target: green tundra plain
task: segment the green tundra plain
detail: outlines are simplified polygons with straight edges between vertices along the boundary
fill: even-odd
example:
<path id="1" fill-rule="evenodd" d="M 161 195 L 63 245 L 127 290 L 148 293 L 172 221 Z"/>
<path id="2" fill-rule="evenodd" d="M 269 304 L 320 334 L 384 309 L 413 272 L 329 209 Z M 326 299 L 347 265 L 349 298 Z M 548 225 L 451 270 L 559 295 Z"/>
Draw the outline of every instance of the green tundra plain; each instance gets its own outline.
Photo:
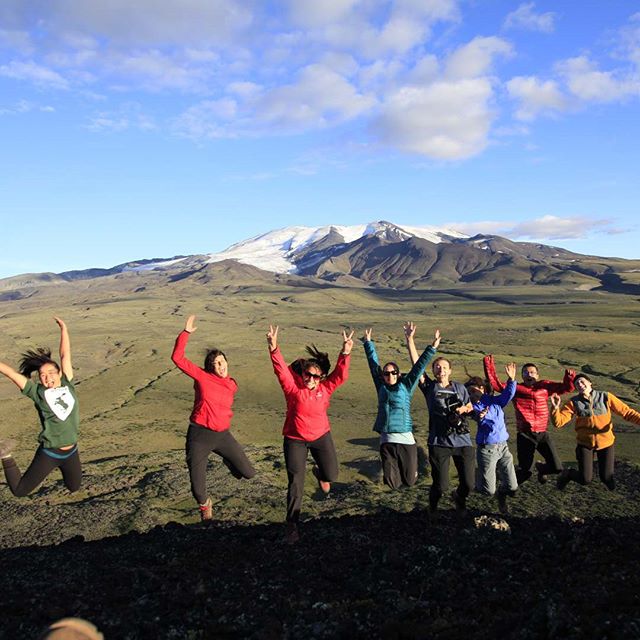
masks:
<path id="1" fill-rule="evenodd" d="M 265 334 L 270 323 L 280 325 L 280 346 L 287 361 L 302 355 L 308 343 L 337 356 L 343 329 L 353 328 L 359 338 L 370 325 L 381 358 L 409 366 L 401 327 L 406 320 L 417 322 L 417 347 L 430 343 L 435 327 L 443 333 L 440 353 L 452 361 L 455 380 L 482 374 L 482 355 L 493 352 L 500 372 L 507 361 L 538 363 L 542 378 L 560 380 L 566 367 L 589 373 L 596 387 L 609 390 L 636 409 L 640 409 L 640 299 L 630 295 L 562 289 L 549 286 L 403 291 L 328 286 L 311 280 L 285 278 L 258 282 L 222 272 L 203 281 L 137 273 L 37 287 L 28 294 L 0 301 L 0 360 L 15 367 L 24 349 L 47 344 L 57 356 L 58 331 L 52 315 L 64 318 L 71 333 L 74 370 L 81 404 L 81 452 L 85 474 L 84 488 L 72 496 L 65 491 L 57 471 L 30 498 L 16 500 L 4 484 L 0 488 L 4 524 L 0 538 L 1 545 L 46 544 L 79 534 L 90 539 L 171 522 L 192 523 L 198 521 L 184 461 L 184 440 L 193 398 L 192 382 L 169 360 L 174 341 L 189 314 L 196 314 L 197 328 L 187 348 L 187 357 L 201 365 L 207 347 L 220 347 L 227 353 L 231 374 L 239 384 L 232 429 L 260 471 L 253 481 L 235 481 L 212 455 L 209 482 L 217 520 L 263 523 L 283 521 L 286 480 L 281 451 L 281 432 L 285 405 L 268 357 Z M 341 465 L 339 478 L 329 499 L 320 499 L 309 471 L 304 515 L 310 517 L 424 508 L 430 478 L 423 472 L 417 486 L 407 491 L 391 492 L 381 484 L 376 438 L 371 429 L 376 411 L 376 399 L 361 345 L 355 341 L 349 381 L 334 394 L 329 415 Z M 563 494 L 551 484 L 527 483 L 513 502 L 512 514 L 578 517 L 611 513 L 638 515 L 639 508 L 624 487 L 612 495 L 596 480 L 591 487 L 570 486 Z M 17 438 L 16 459 L 24 470 L 34 453 L 39 424 L 33 406 L 7 379 L 0 380 L 0 436 Z M 616 452 L 621 474 L 634 473 L 640 460 L 640 428 L 616 420 Z M 427 417 L 422 394 L 414 396 L 413 414 L 419 446 L 426 446 Z M 554 434 L 564 462 L 574 462 L 575 433 L 570 425 Z M 495 505 L 487 498 L 473 496 L 470 507 L 495 512 Z M 510 433 L 516 439 L 512 408 L 507 411 Z"/>

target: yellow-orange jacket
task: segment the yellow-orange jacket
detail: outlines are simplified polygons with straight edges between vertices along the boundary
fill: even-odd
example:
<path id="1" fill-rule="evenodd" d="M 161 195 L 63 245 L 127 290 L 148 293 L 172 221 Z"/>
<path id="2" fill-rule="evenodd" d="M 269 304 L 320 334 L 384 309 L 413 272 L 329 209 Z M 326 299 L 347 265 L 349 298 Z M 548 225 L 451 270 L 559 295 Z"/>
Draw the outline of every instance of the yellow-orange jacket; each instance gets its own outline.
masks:
<path id="1" fill-rule="evenodd" d="M 612 445 L 615 439 L 613 432 L 612 412 L 630 422 L 640 425 L 640 413 L 631 408 L 613 394 L 593 389 L 588 399 L 581 395 L 575 396 L 559 409 L 552 410 L 551 414 L 552 422 L 556 428 L 562 428 L 575 416 L 575 428 L 578 444 L 593 449 L 603 449 Z"/>

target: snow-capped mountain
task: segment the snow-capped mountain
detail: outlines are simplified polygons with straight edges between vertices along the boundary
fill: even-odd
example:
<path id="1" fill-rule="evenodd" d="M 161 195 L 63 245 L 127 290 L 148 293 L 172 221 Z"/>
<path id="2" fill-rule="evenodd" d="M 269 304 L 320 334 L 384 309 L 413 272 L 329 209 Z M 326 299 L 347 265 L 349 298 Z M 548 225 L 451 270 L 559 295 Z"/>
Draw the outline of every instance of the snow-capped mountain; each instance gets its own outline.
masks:
<path id="1" fill-rule="evenodd" d="M 379 221 L 366 224 L 349 226 L 333 225 L 318 227 L 295 226 L 272 231 L 235 244 L 222 252 L 208 255 L 208 262 L 215 262 L 230 259 L 255 266 L 264 270 L 279 273 L 301 273 L 333 254 L 337 245 L 346 245 L 368 236 L 374 236 L 398 242 L 414 237 L 421 238 L 436 244 L 468 237 L 454 230 L 429 226 L 402 226 L 383 221 Z M 309 249 L 315 246 L 319 249 L 310 256 Z M 321 251 L 319 244 L 325 245 Z"/>

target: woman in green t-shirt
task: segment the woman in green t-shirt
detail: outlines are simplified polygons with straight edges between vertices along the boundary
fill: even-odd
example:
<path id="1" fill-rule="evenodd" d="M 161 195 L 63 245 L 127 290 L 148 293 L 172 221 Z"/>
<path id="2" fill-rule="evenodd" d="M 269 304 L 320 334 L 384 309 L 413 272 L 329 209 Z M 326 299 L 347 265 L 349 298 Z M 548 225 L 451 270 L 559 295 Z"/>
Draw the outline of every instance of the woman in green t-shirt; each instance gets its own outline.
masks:
<path id="1" fill-rule="evenodd" d="M 23 353 L 18 372 L 0 361 L 0 373 L 15 383 L 24 395 L 33 400 L 42 426 L 38 439 L 40 444 L 28 469 L 22 474 L 11 454 L 16 442 L 10 439 L 0 440 L 0 457 L 9 488 L 16 497 L 23 497 L 30 493 L 56 468 L 60 468 L 65 485 L 70 492 L 78 491 L 81 483 L 82 471 L 77 445 L 79 421 L 78 402 L 74 385 L 69 334 L 66 325 L 62 319 L 54 317 L 60 329 L 60 366 L 53 360 L 49 349 L 40 348 Z M 31 373 L 38 371 L 38 383 L 31 380 Z"/>

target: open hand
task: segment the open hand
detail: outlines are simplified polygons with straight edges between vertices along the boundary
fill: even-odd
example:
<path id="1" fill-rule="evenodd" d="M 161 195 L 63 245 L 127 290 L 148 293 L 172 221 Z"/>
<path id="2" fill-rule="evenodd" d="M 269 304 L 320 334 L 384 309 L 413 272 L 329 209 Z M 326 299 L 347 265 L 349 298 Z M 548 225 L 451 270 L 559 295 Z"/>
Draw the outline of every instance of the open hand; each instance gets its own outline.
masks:
<path id="1" fill-rule="evenodd" d="M 510 379 L 515 380 L 516 376 L 517 368 L 516 363 L 512 362 L 509 362 L 505 367 L 505 371 Z"/>
<path id="2" fill-rule="evenodd" d="M 441 341 L 441 334 L 439 329 L 436 329 L 434 333 L 434 339 L 432 343 L 432 348 L 437 349 Z"/>
<path id="3" fill-rule="evenodd" d="M 185 329 L 188 333 L 192 333 L 196 331 L 198 329 L 195 325 L 195 315 L 189 315 L 185 323 Z"/>

